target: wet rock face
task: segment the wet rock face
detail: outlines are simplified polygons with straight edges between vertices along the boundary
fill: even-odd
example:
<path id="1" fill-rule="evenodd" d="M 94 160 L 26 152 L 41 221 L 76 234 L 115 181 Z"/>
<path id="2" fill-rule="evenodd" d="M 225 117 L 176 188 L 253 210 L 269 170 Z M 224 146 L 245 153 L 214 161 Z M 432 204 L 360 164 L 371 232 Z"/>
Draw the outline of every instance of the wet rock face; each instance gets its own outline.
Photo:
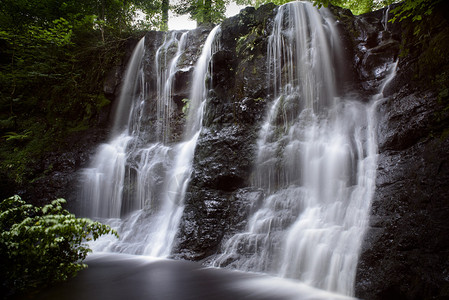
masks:
<path id="1" fill-rule="evenodd" d="M 442 107 L 436 104 L 435 98 L 428 94 L 418 93 L 410 93 L 404 88 L 387 102 L 383 103 L 380 107 L 379 145 L 380 149 L 375 193 L 372 205 L 372 216 L 359 263 L 356 288 L 356 295 L 363 299 L 443 299 L 448 296 L 449 278 L 448 279 L 449 263 L 447 249 L 449 249 L 449 238 L 447 234 L 447 221 L 449 217 L 447 198 L 449 191 L 449 174 L 447 154 L 449 150 L 449 138 L 440 132 L 441 123 L 434 116 Z M 445 126 L 449 126 L 446 115 Z"/>
<path id="2" fill-rule="evenodd" d="M 247 8 L 239 15 L 224 21 L 219 36 L 220 50 L 213 55 L 211 62 L 213 72 L 209 82 L 211 89 L 208 94 L 202 130 L 196 148 L 193 166 L 193 172 L 185 201 L 185 208 L 178 238 L 178 245 L 174 252 L 176 257 L 197 260 L 203 259 L 215 253 L 219 246 L 223 237 L 243 228 L 247 218 L 249 201 L 242 196 L 246 193 L 251 170 L 255 155 L 257 138 L 260 124 L 264 116 L 268 93 L 266 81 L 266 51 L 270 20 L 274 15 L 274 5 L 267 5 L 257 9 Z"/>
<path id="3" fill-rule="evenodd" d="M 449 244 L 447 236 L 447 221 L 449 213 L 446 201 L 449 190 L 448 185 L 447 159 L 439 159 L 449 151 L 449 140 L 429 140 L 421 142 L 399 153 L 387 151 L 381 154 L 380 161 L 377 190 L 373 200 L 371 221 L 359 265 L 356 295 L 363 299 L 441 299 L 436 297 L 447 297 L 448 280 L 447 275 L 449 266 L 447 251 Z"/>
<path id="4" fill-rule="evenodd" d="M 356 288 L 356 295 L 363 299 L 443 299 L 448 296 L 449 280 L 447 276 L 449 269 L 447 222 L 449 218 L 449 209 L 447 201 L 449 176 L 448 162 L 449 140 L 445 131 L 449 128 L 448 115 L 444 110 L 444 105 L 438 102 L 434 91 L 421 92 L 406 85 L 379 106 L 379 125 L 378 129 L 379 149 L 378 169 L 375 194 L 373 199 L 370 226 L 366 236 L 359 263 Z M 397 80 L 402 80 L 400 75 Z"/>
<path id="5" fill-rule="evenodd" d="M 363 246 L 359 263 L 355 288 L 356 296 L 365 299 L 448 299 L 449 295 L 449 236 L 447 232 L 449 216 L 448 194 L 449 190 L 449 171 L 448 167 L 449 139 L 447 134 L 449 126 L 449 115 L 446 108 L 448 99 L 442 98 L 441 90 L 445 88 L 434 84 L 447 67 L 447 59 L 443 58 L 435 63 L 424 60 L 431 49 L 432 40 L 441 33 L 442 24 L 447 24 L 447 17 L 436 14 L 432 17 L 438 25 L 433 27 L 429 40 L 423 44 L 421 49 L 416 49 L 413 35 L 406 36 L 413 28 L 413 24 L 403 22 L 402 27 L 401 46 L 410 54 L 399 57 L 397 75 L 385 90 L 388 99 L 380 104 L 378 108 L 379 125 L 377 131 L 379 152 L 376 188 L 372 204 L 370 223 Z M 420 74 L 420 66 L 424 63 L 428 71 Z M 396 48 L 390 40 L 386 42 Z M 384 53 L 392 51 L 386 47 Z M 447 33 L 444 41 L 449 41 Z"/>
<path id="6" fill-rule="evenodd" d="M 344 89 L 353 90 L 360 101 L 367 101 L 377 92 L 387 73 L 387 66 L 399 58 L 397 75 L 384 91 L 387 100 L 378 105 L 379 124 L 377 134 L 379 146 L 378 169 L 370 222 L 359 261 L 356 283 L 356 296 L 365 299 L 449 299 L 449 238 L 448 232 L 449 209 L 448 199 L 449 191 L 449 122 L 447 98 L 442 99 L 443 92 L 430 84 L 439 78 L 418 77 L 448 69 L 449 55 L 437 55 L 438 51 L 424 51 L 411 46 L 410 55 L 400 56 L 400 50 L 404 45 L 403 34 L 410 25 L 397 23 L 386 23 L 386 9 L 360 16 L 353 16 L 349 11 L 331 7 L 336 20 L 348 64 L 342 62 Z M 247 7 L 238 15 L 223 21 L 218 37 L 221 47 L 212 57 L 213 74 L 208 80 L 209 88 L 203 127 L 195 152 L 192 175 L 185 200 L 185 207 L 174 253 L 174 257 L 202 261 L 216 252 L 222 240 L 244 228 L 249 214 L 262 196 L 262 191 L 248 187 L 252 164 L 255 160 L 257 136 L 271 95 L 266 79 L 267 67 L 267 39 L 271 31 L 276 6 L 268 4 L 257 9 Z M 47 176 L 37 179 L 24 193 L 35 199 L 49 200 L 62 196 L 71 200 L 76 192 L 76 171 L 87 166 L 98 144 L 107 138 L 106 122 L 81 136 L 67 137 L 67 145 L 61 148 L 62 153 L 50 153 L 35 167 Z M 179 68 L 174 80 L 171 142 L 180 141 L 184 120 L 182 111 L 183 99 L 188 98 L 194 66 L 211 26 L 199 28 L 189 33 L 187 42 L 188 47 L 179 62 Z M 157 73 L 153 64 L 157 49 L 164 41 L 166 33 L 150 32 L 146 36 L 146 78 L 149 96 L 157 90 Z M 117 73 L 124 66 L 117 66 L 106 80 L 104 92 L 110 97 L 117 97 L 121 75 Z M 441 37 L 446 16 L 429 36 L 441 38 L 427 45 L 446 45 L 447 38 Z M 143 122 L 151 126 L 155 121 L 155 103 L 146 103 Z M 155 136 L 146 136 L 145 141 L 155 140 Z M 174 55 L 175 49 L 169 49 L 170 55 Z"/>
<path id="7" fill-rule="evenodd" d="M 37 205 L 44 205 L 57 198 L 63 198 L 67 200 L 67 207 L 72 213 L 77 213 L 76 209 L 79 207 L 77 201 L 78 182 L 79 174 L 77 173 L 80 169 L 88 166 L 91 157 L 100 143 L 104 142 L 108 133 L 105 124 L 99 124 L 98 127 L 84 132 L 75 133 L 68 137 L 65 142 L 60 144 L 58 150 L 46 153 L 42 159 L 33 166 L 33 174 L 43 174 L 21 189 L 14 192 Z"/>
<path id="8" fill-rule="evenodd" d="M 147 101 L 144 102 L 140 119 L 142 126 L 146 128 L 154 128 L 158 121 L 157 111 L 158 105 L 151 99 L 158 99 L 158 93 L 162 92 L 158 82 L 160 83 L 161 71 L 171 68 L 167 64 L 174 58 L 177 52 L 179 42 L 173 42 L 167 46 L 161 47 L 165 42 L 169 42 L 174 35 L 179 41 L 184 31 L 173 31 L 167 32 L 151 31 L 146 33 L 145 38 L 145 50 L 144 63 L 145 81 L 146 85 L 145 90 Z M 190 88 L 190 82 L 194 69 L 193 67 L 201 53 L 202 46 L 209 33 L 212 28 L 209 26 L 202 26 L 194 30 L 189 31 L 186 37 L 186 47 L 178 61 L 177 65 L 177 69 L 172 82 L 171 101 L 170 105 L 171 109 L 168 115 L 170 119 L 170 126 L 169 143 L 181 141 L 185 120 L 182 110 L 184 104 L 183 100 L 189 98 Z M 150 141 L 155 141 L 162 138 L 157 136 L 159 130 L 146 130 L 146 134 L 142 136 L 142 143 L 147 143 Z M 159 55 L 158 65 L 155 64 L 157 55 Z"/>
<path id="9" fill-rule="evenodd" d="M 438 101 L 438 92 L 421 84 L 417 89 L 413 80 L 417 68 L 415 56 L 399 57 L 405 23 L 386 23 L 386 9 L 361 16 L 354 16 L 348 11 L 330 8 L 336 17 L 347 59 L 352 62 L 344 72 L 345 88 L 354 90 L 361 101 L 367 101 L 377 92 L 388 73 L 388 66 L 399 58 L 397 75 L 383 92 L 387 99 L 378 106 L 379 125 L 377 134 L 379 145 L 379 167 L 370 223 L 362 250 L 356 281 L 356 296 L 365 299 L 428 299 L 447 296 L 449 268 L 447 222 L 449 215 L 447 201 L 449 176 L 447 156 L 449 144 L 446 132 L 449 127 L 445 106 Z M 216 252 L 223 238 L 243 228 L 251 208 L 248 200 L 258 192 L 250 190 L 248 180 L 254 158 L 257 134 L 270 94 L 265 80 L 267 35 L 271 30 L 274 6 L 266 6 L 256 10 L 248 8 L 239 15 L 224 22 L 220 36 L 221 48 L 212 58 L 214 68 L 204 121 L 204 128 L 199 139 L 194 160 L 194 168 L 186 200 L 185 213 L 181 224 L 175 257 L 202 261 Z"/>
<path id="10" fill-rule="evenodd" d="M 354 77 L 349 76 L 349 80 L 353 80 L 351 87 L 367 95 L 377 93 L 382 80 L 388 72 L 388 66 L 398 58 L 402 34 L 402 28 L 399 22 L 392 23 L 387 21 L 393 17 L 390 11 L 396 5 L 391 5 L 390 9 L 386 8 L 358 16 L 355 16 L 348 10 L 333 6 L 329 6 L 336 20 L 346 59 L 352 62 L 352 70 Z M 340 68 L 346 67 L 341 64 Z"/>

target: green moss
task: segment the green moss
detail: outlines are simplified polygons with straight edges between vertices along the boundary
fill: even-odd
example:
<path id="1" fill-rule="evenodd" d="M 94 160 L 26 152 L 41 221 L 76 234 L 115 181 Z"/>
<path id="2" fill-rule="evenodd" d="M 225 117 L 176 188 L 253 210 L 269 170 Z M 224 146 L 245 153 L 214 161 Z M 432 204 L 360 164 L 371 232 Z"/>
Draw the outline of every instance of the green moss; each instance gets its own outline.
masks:
<path id="1" fill-rule="evenodd" d="M 257 69 L 254 65 L 253 67 L 252 74 L 255 75 L 257 75 Z"/>
<path id="2" fill-rule="evenodd" d="M 38 75 L 25 68 L 18 73 L 11 73 L 5 68 L 0 76 L 0 173 L 4 182 L 10 182 L 20 185 L 29 183 L 46 174 L 46 170 L 41 170 L 42 160 L 49 151 L 59 151 L 70 133 L 84 131 L 98 125 L 99 115 L 110 103 L 103 93 L 103 83 L 107 73 L 114 67 L 121 63 L 128 41 L 117 36 L 114 41 L 99 44 L 96 36 L 88 36 L 78 40 L 76 46 L 64 49 L 65 53 L 52 56 L 52 60 L 47 63 L 48 70 L 41 69 Z M 24 66 L 28 68 L 35 67 L 39 62 Z M 45 71 L 49 71 L 48 76 L 44 76 Z"/>
<path id="3" fill-rule="evenodd" d="M 241 57 L 246 58 L 251 55 L 255 56 L 251 53 L 254 52 L 254 51 L 257 46 L 257 41 L 258 43 L 259 37 L 263 34 L 263 30 L 261 26 L 255 26 L 257 27 L 253 27 L 249 33 L 240 37 L 237 41 L 236 46 L 236 50 L 237 54 Z"/>
<path id="4" fill-rule="evenodd" d="M 402 30 L 402 39 L 400 56 L 402 60 L 408 61 L 409 67 L 414 71 L 411 75 L 413 85 L 419 87 L 423 90 L 429 90 L 436 94 L 438 101 L 442 108 L 435 116 L 438 122 L 443 122 L 449 108 L 449 72 L 447 71 L 449 68 L 449 26 L 447 18 L 443 16 L 440 10 L 435 10 L 431 16 L 427 16 L 419 22 L 413 22 L 408 19 L 401 22 Z"/>
<path id="5" fill-rule="evenodd" d="M 427 77 L 430 75 L 436 76 L 440 75 L 441 71 L 446 69 L 442 68 L 442 66 L 449 65 L 449 28 L 448 28 L 431 37 L 427 47 L 425 47 L 423 53 L 420 55 L 418 63 L 419 69 L 420 78 Z"/>
<path id="6" fill-rule="evenodd" d="M 102 108 L 110 104 L 111 102 L 110 100 L 106 98 L 104 94 L 100 94 L 98 95 L 97 96 L 97 108 Z"/>
<path id="7" fill-rule="evenodd" d="M 25 140 L 11 140 L 3 142 L 0 148 L 0 159 L 1 157 L 0 169 L 1 173 L 8 174 L 8 177 L 14 182 L 18 184 L 22 184 L 33 179 L 36 165 L 45 152 L 50 151 L 54 142 L 58 141 L 56 135 L 52 132 L 47 132 L 42 124 L 37 123 L 30 126 L 29 124 L 31 133 L 29 139 Z"/>
<path id="8" fill-rule="evenodd" d="M 449 136 L 449 128 L 448 128 L 446 129 L 442 132 L 442 133 L 440 137 L 441 140 L 444 140 L 448 138 Z"/>
<path id="9" fill-rule="evenodd" d="M 245 48 L 246 50 L 246 44 L 249 34 L 239 37 L 236 44 L 236 51 L 237 53 L 241 53 Z"/>

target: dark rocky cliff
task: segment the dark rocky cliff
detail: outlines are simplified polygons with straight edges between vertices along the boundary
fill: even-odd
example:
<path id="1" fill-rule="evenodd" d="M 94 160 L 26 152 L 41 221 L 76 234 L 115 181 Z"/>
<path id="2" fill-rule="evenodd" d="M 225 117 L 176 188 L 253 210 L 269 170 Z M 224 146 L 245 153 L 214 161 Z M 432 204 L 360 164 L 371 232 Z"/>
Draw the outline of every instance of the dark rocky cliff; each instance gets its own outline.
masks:
<path id="1" fill-rule="evenodd" d="M 342 89 L 351 89 L 361 101 L 366 101 L 377 92 L 387 73 L 387 66 L 398 60 L 397 75 L 383 93 L 388 98 L 378 106 L 379 122 L 378 134 L 379 146 L 379 166 L 370 224 L 363 247 L 357 275 L 356 296 L 365 299 L 442 299 L 448 296 L 449 271 L 447 223 L 449 217 L 447 152 L 449 154 L 447 100 L 448 38 L 447 16 L 440 14 L 446 10 L 441 8 L 430 18 L 420 23 L 402 22 L 386 23 L 387 9 L 360 16 L 353 16 L 349 11 L 331 8 L 336 17 L 350 67 L 346 70 Z M 266 59 L 265 55 L 267 39 L 274 7 L 264 6 L 258 10 L 246 9 L 239 15 L 223 22 L 220 40 L 223 49 L 213 57 L 214 68 L 213 89 L 210 93 L 204 127 L 196 150 L 193 175 L 186 200 L 186 206 L 175 256 L 200 261 L 215 253 L 224 237 L 242 228 L 250 208 L 247 199 L 257 199 L 261 192 L 247 187 L 254 154 L 254 144 L 269 94 L 265 86 Z M 430 32 L 425 35 L 414 35 L 417 25 Z"/>
<path id="2" fill-rule="evenodd" d="M 349 11 L 332 7 L 343 42 L 347 61 L 341 63 L 343 72 L 341 89 L 352 91 L 361 101 L 368 101 L 378 89 L 387 72 L 386 66 L 398 60 L 397 75 L 385 91 L 386 100 L 378 106 L 379 118 L 378 137 L 379 145 L 378 172 L 369 228 L 364 243 L 357 273 L 356 296 L 364 299 L 449 299 L 449 237 L 447 233 L 449 216 L 449 167 L 448 163 L 449 143 L 448 93 L 449 87 L 449 32 L 447 6 L 436 10 L 435 14 L 422 22 L 422 35 L 412 35 L 418 25 L 407 21 L 385 25 L 386 9 L 361 16 L 353 16 Z M 262 192 L 249 187 L 249 177 L 254 159 L 257 135 L 270 97 L 266 82 L 266 62 L 267 38 L 271 29 L 276 6 L 269 4 L 257 9 L 247 8 L 238 15 L 223 22 L 219 36 L 221 47 L 212 57 L 213 73 L 203 125 L 194 157 L 193 172 L 185 201 L 186 205 L 174 253 L 174 257 L 192 260 L 203 260 L 216 252 L 223 238 L 244 228 L 252 199 L 256 204 Z M 70 152 L 49 154 L 42 162 L 42 168 L 52 164 L 52 172 L 40 179 L 27 189 L 28 194 L 44 199 L 59 197 L 73 198 L 73 185 L 76 180 L 76 170 L 86 166 L 96 144 L 107 137 L 106 123 L 103 119 L 100 127 L 81 137 L 74 136 L 67 143 L 72 146 Z M 182 124 L 182 99 L 188 96 L 188 83 L 200 47 L 211 27 L 198 28 L 191 38 L 198 46 L 191 46 L 183 61 L 184 67 L 177 75 L 174 100 L 176 105 L 173 141 L 179 140 L 179 129 Z M 104 90 L 113 97 L 121 76 L 111 75 Z M 148 34 L 147 49 L 162 44 L 163 34 L 152 32 Z M 154 84 L 154 72 L 149 68 L 147 73 L 149 85 Z M 146 60 L 152 61 L 151 51 L 147 50 Z"/>
<path id="3" fill-rule="evenodd" d="M 449 146 L 448 131 L 449 127 L 448 102 L 449 39 L 448 8 L 445 3 L 439 7 L 432 16 L 420 23 L 403 22 L 393 26 L 393 35 L 401 45 L 397 74 L 385 92 L 388 96 L 388 100 L 380 104 L 378 134 L 379 149 L 378 170 L 369 228 L 364 243 L 358 269 L 356 295 L 363 299 L 449 299 L 449 237 L 447 233 L 449 216 L 449 177 L 448 160 Z M 421 34 L 413 35 L 417 28 L 421 29 Z M 375 13 L 363 17 L 377 17 Z"/>
<path id="4" fill-rule="evenodd" d="M 123 72 L 134 48 L 138 41 L 135 37 L 131 37 L 122 42 L 120 50 L 125 54 L 108 73 L 101 79 L 99 85 L 103 87 L 104 96 L 113 103 L 103 107 L 100 113 L 96 115 L 92 123 L 93 126 L 87 130 L 73 132 L 68 134 L 64 140 L 59 140 L 52 145 L 50 145 L 51 151 L 45 152 L 43 156 L 36 160 L 34 164 L 28 164 L 29 172 L 34 175 L 33 179 L 26 181 L 21 184 L 4 182 L 0 186 L 0 195 L 4 198 L 8 197 L 14 194 L 20 195 L 24 200 L 29 201 L 35 204 L 43 205 L 57 198 L 66 198 L 69 208 L 73 211 L 77 209 L 78 171 L 88 166 L 90 160 L 99 144 L 104 142 L 109 134 L 111 122 L 111 113 L 115 100 L 119 95 Z M 2 180 L 7 181 L 6 175 Z"/>
<path id="5" fill-rule="evenodd" d="M 255 153 L 255 146 L 260 122 L 264 116 L 267 96 L 266 79 L 266 55 L 269 20 L 274 16 L 273 5 L 267 5 L 256 11 L 253 7 L 245 9 L 238 15 L 223 22 L 219 36 L 220 50 L 212 56 L 213 69 L 212 88 L 209 93 L 206 111 L 203 122 L 203 130 L 199 138 L 194 156 L 193 173 L 185 201 L 186 205 L 179 235 L 179 243 L 175 252 L 178 257 L 196 260 L 204 259 L 216 252 L 224 236 L 243 228 L 248 212 L 247 196 L 258 192 L 247 188 L 250 173 Z"/>

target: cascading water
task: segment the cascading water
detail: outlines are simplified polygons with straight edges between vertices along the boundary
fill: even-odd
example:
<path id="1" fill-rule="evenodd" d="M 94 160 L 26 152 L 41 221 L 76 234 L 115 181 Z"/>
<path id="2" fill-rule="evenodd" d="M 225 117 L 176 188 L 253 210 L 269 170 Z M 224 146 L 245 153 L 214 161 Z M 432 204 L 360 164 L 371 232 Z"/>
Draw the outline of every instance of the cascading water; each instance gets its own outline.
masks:
<path id="1" fill-rule="evenodd" d="M 380 85 L 380 93 L 368 104 L 353 100 L 338 92 L 338 64 L 342 61 L 338 35 L 329 12 L 325 9 L 318 10 L 309 3 L 297 2 L 279 7 L 268 43 L 268 84 L 271 90 L 272 101 L 259 134 L 257 158 L 251 178 L 252 189 L 259 189 L 264 195 L 263 200 L 252 204 L 253 211 L 247 223 L 246 231 L 235 235 L 223 243 L 222 253 L 216 256 L 213 265 L 267 273 L 282 277 L 295 278 L 315 287 L 352 296 L 359 250 L 367 222 L 376 173 L 376 101 L 382 99 L 382 91 L 394 75 L 397 63 L 390 65 L 391 74 Z M 81 194 L 90 217 L 100 218 L 118 231 L 122 238 L 104 237 L 92 244 L 94 250 L 120 252 L 165 257 L 170 254 L 184 208 L 184 196 L 189 182 L 195 148 L 201 129 L 207 94 L 207 78 L 212 78 L 211 55 L 218 49 L 214 38 L 220 30 L 217 26 L 209 34 L 191 80 L 187 115 L 182 142 L 172 141 L 172 118 L 177 109 L 172 95 L 179 61 L 185 50 L 187 33 L 173 32 L 165 34 L 165 40 L 155 53 L 154 65 L 157 81 L 153 86 L 147 82 L 143 71 L 144 55 L 144 40 L 139 42 L 127 68 L 110 141 L 100 147 L 89 168 L 83 174 L 84 187 Z M 148 118 L 149 106 L 155 107 L 153 119 Z"/>
<path id="2" fill-rule="evenodd" d="M 269 83 L 273 90 L 274 100 L 259 134 L 257 159 L 252 177 L 252 185 L 264 191 L 265 197 L 261 203 L 254 203 L 253 207 L 258 207 L 250 217 L 245 232 L 234 235 L 223 244 L 222 253 L 215 258 L 213 265 L 268 273 L 300 280 L 315 287 L 352 296 L 359 249 L 368 219 L 370 204 L 375 185 L 377 145 L 374 130 L 376 125 L 375 106 L 337 96 L 335 68 L 336 61 L 341 59 L 338 39 L 329 12 L 325 9 L 316 9 L 311 3 L 294 2 L 279 7 L 269 41 L 268 50 Z"/>
<path id="3" fill-rule="evenodd" d="M 203 116 L 203 111 L 207 94 L 207 90 L 205 84 L 205 79 L 209 69 L 208 67 L 211 55 L 214 50 L 214 40 L 219 28 L 217 25 L 210 33 L 203 47 L 202 53 L 195 66 L 189 102 L 189 110 L 187 118 L 187 122 L 184 134 L 184 141 L 175 147 L 176 154 L 173 166 L 169 171 L 169 178 L 165 183 L 164 204 L 165 208 L 163 214 L 160 214 L 161 221 L 157 226 L 153 226 L 156 231 L 157 240 L 148 244 L 149 252 L 145 252 L 152 256 L 169 256 L 175 236 L 177 232 L 184 208 L 184 198 L 190 177 L 194 152 L 201 129 Z"/>
<path id="4" fill-rule="evenodd" d="M 384 30 L 387 31 L 388 29 L 389 14 L 390 8 L 392 6 L 388 5 L 386 10 L 385 10 L 384 14 L 382 18 L 382 22 Z"/>
<path id="5" fill-rule="evenodd" d="M 184 33 L 181 37 L 179 41 L 176 39 L 176 35 L 173 33 L 168 40 L 157 50 L 156 55 L 157 85 L 157 120 L 158 124 L 157 129 L 157 133 L 161 138 L 164 143 L 168 142 L 170 135 L 170 126 L 171 116 L 173 112 L 172 101 L 171 102 L 174 79 L 177 69 L 177 64 L 179 59 L 183 53 L 184 50 L 187 33 Z M 170 47 L 179 42 L 175 56 L 169 61 L 170 57 L 168 53 Z"/>
<path id="6" fill-rule="evenodd" d="M 215 28 L 210 34 L 195 68 L 190 99 L 190 106 L 183 142 L 173 145 L 167 143 L 170 132 L 170 119 L 173 112 L 172 92 L 174 76 L 177 71 L 177 63 L 185 48 L 186 33 L 174 32 L 166 34 L 164 43 L 157 50 L 154 64 L 157 71 L 156 123 L 148 128 L 142 125 L 142 118 L 149 101 L 146 94 L 147 87 L 143 70 L 144 40 L 140 41 L 133 54 L 127 69 L 113 128 L 114 135 L 109 143 L 100 146 L 90 168 L 85 170 L 83 177 L 83 187 L 81 194 L 85 211 L 92 217 L 101 218 L 120 233 L 120 241 L 110 237 L 103 237 L 92 245 L 93 250 L 120 252 L 164 257 L 169 255 L 183 210 L 184 194 L 190 177 L 192 160 L 197 138 L 201 129 L 202 111 L 206 94 L 205 81 L 215 35 L 219 28 Z M 156 141 L 144 141 L 148 131 L 156 132 Z M 169 49 L 177 48 L 174 56 L 169 56 Z"/>
<path id="7" fill-rule="evenodd" d="M 109 143 L 100 146 L 92 162 L 92 167 L 85 170 L 82 177 L 83 187 L 81 193 L 81 197 L 83 205 L 83 211 L 91 217 L 108 218 L 119 218 L 122 212 L 123 192 L 123 188 L 125 180 L 125 168 L 127 157 L 126 151 L 128 144 L 132 138 L 128 131 L 129 121 L 131 117 L 130 112 L 134 112 L 134 106 L 145 98 L 144 91 L 144 80 L 142 68 L 142 61 L 144 53 L 144 38 L 142 38 L 137 45 L 132 55 L 125 74 L 124 80 L 114 118 L 113 130 L 113 136 Z M 130 98 L 135 101 L 129 101 Z"/>

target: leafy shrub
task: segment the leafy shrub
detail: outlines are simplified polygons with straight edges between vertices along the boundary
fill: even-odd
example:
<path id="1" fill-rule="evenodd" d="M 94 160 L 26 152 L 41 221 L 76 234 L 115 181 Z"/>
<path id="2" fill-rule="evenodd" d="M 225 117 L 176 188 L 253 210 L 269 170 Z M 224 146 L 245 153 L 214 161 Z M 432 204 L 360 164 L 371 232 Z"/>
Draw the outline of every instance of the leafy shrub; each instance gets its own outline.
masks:
<path id="1" fill-rule="evenodd" d="M 0 226 L 2 230 L 0 236 L 0 276 L 2 280 L 2 289 L 6 289 L 6 294 L 12 294 L 26 289 L 45 286 L 52 283 L 65 280 L 73 276 L 80 270 L 86 267 L 82 262 L 91 250 L 85 241 L 96 240 L 99 236 L 110 233 L 117 235 L 109 226 L 83 218 L 77 218 L 62 207 L 65 199 L 58 199 L 42 207 L 36 207 L 23 201 L 19 196 L 14 196 L 4 200 L 0 204 Z"/>

